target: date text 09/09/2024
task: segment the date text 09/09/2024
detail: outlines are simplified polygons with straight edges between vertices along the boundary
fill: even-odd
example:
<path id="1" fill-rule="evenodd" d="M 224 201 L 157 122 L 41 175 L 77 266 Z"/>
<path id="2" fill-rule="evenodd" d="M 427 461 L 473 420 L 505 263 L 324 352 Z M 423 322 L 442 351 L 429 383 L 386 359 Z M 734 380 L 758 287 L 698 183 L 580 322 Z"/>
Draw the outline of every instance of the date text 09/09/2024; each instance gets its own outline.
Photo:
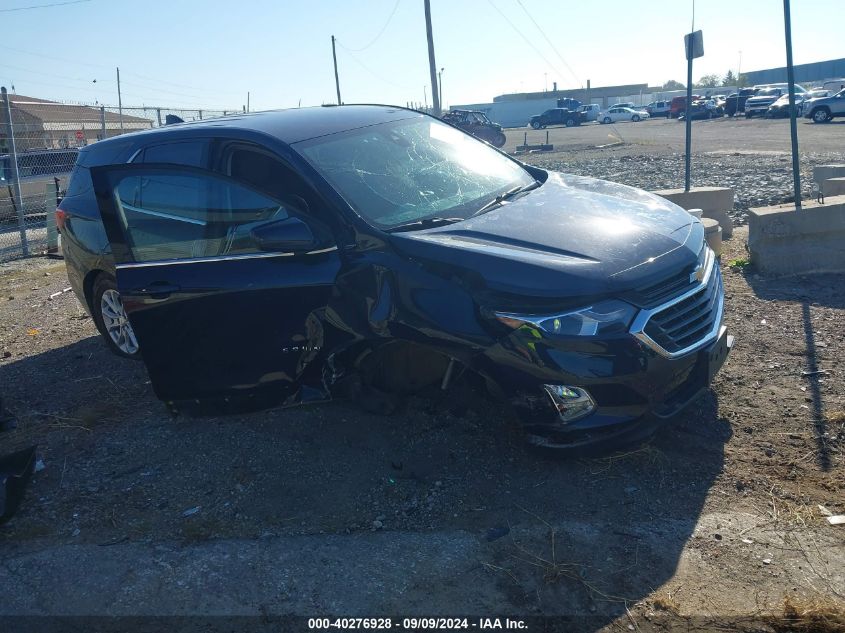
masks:
<path id="1" fill-rule="evenodd" d="M 333 629 L 354 630 L 430 630 L 434 631 L 447 630 L 527 630 L 527 625 L 525 621 L 520 619 L 500 618 L 449 618 L 427 617 L 413 617 L 400 619 L 386 618 L 308 618 L 308 630 L 329 630 Z"/>

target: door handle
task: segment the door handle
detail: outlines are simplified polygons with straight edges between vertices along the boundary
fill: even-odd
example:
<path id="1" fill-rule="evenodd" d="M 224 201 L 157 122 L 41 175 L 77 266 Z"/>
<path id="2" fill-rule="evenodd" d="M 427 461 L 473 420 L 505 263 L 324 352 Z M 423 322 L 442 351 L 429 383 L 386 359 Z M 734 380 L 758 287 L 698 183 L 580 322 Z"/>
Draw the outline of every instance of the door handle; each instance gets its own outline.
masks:
<path id="1" fill-rule="evenodd" d="M 181 290 L 181 286 L 162 281 L 158 281 L 152 283 L 147 286 L 135 289 L 133 292 L 136 294 L 148 296 L 154 299 L 166 299 L 173 293 Z"/>

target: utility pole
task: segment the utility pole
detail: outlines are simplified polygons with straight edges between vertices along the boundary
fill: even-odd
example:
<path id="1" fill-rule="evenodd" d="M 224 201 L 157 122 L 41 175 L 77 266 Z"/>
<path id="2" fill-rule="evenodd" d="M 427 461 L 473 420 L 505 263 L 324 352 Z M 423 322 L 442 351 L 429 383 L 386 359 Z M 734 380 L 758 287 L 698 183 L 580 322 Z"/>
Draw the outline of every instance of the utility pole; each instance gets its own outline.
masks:
<path id="1" fill-rule="evenodd" d="M 794 72 L 792 50 L 790 0 L 783 0 L 785 31 L 788 84 L 789 95 L 790 125 L 794 193 L 794 199 L 797 211 L 801 211 L 801 192 L 797 126 L 796 116 Z"/>
<path id="2" fill-rule="evenodd" d="M 119 120 L 121 132 L 124 130 L 123 124 L 122 113 L 122 100 L 121 93 L 120 78 L 119 67 L 116 68 L 117 78 L 118 101 L 119 103 Z"/>
<path id="3" fill-rule="evenodd" d="M 442 80 L 442 74 L 445 69 L 441 67 L 438 73 L 439 91 L 439 101 L 441 108 L 445 108 L 443 103 Z"/>
<path id="4" fill-rule="evenodd" d="M 737 78 L 737 93 L 741 87 L 740 79 L 741 75 L 742 52 L 743 51 L 740 51 L 742 50 L 738 51 L 739 55 L 738 67 Z"/>
<path id="5" fill-rule="evenodd" d="M 334 71 L 336 84 L 337 100 L 337 104 L 341 106 L 341 95 L 339 85 L 339 79 L 336 55 L 335 38 L 332 34 L 331 38 L 332 44 L 332 51 L 334 67 Z"/>
<path id="6" fill-rule="evenodd" d="M 423 86 L 424 90 L 424 103 L 426 111 L 428 109 L 427 92 L 427 86 L 425 85 Z"/>
<path id="7" fill-rule="evenodd" d="M 426 25 L 430 73 L 430 77 L 432 88 L 433 114 L 438 117 L 441 116 L 441 107 L 440 100 L 437 93 L 437 76 L 433 40 L 430 5 L 430 0 L 424 0 L 424 4 Z"/>
<path id="8" fill-rule="evenodd" d="M 247 114 L 250 110 L 250 92 L 249 90 L 247 94 L 246 110 Z"/>

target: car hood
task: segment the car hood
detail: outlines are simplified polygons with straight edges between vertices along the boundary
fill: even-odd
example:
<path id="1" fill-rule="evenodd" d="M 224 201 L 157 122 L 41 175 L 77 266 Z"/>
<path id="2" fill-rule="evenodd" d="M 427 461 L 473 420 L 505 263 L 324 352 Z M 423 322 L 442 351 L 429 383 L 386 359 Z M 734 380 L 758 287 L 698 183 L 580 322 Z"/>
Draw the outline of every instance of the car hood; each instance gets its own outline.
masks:
<path id="1" fill-rule="evenodd" d="M 701 223 L 680 207 L 656 195 L 627 186 L 596 179 L 551 172 L 543 186 L 480 216 L 443 227 L 391 234 L 390 239 L 397 249 L 422 263 L 451 276 L 457 273 L 486 289 L 518 295 L 565 300 L 570 297 L 601 296 L 654 283 L 695 262 L 702 246 L 704 233 Z"/>
<path id="2" fill-rule="evenodd" d="M 772 103 L 779 99 L 779 96 L 757 96 L 753 97 L 749 97 L 746 102 L 748 104 L 768 103 Z"/>

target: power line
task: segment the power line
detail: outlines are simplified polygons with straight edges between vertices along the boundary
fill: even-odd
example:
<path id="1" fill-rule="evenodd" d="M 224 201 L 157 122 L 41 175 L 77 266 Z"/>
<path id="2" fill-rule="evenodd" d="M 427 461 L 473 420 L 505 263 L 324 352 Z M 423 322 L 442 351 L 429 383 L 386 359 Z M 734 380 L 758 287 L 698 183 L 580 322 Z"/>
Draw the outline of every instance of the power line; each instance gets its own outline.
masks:
<path id="1" fill-rule="evenodd" d="M 44 54 L 11 47 L 0 44 L 0 48 L 20 53 L 50 60 L 62 62 L 66 64 L 74 64 L 94 68 L 107 70 L 110 72 L 114 69 L 109 66 Z M 190 86 L 183 83 L 179 83 L 162 80 L 144 76 L 130 71 L 123 71 L 123 73 L 146 80 L 167 85 L 172 85 L 177 87 L 190 89 L 200 92 L 205 92 L 217 94 L 223 94 L 240 95 L 243 93 L 234 91 L 220 90 L 213 88 L 202 88 L 195 86 Z M 147 87 L 147 89 L 155 89 L 153 88 Z M 166 92 L 163 88 L 161 91 Z"/>
<path id="2" fill-rule="evenodd" d="M 342 47 L 348 56 L 359 65 L 376 78 L 385 83 L 405 91 L 409 91 L 411 89 L 406 86 L 400 85 L 392 81 L 385 78 L 371 69 L 371 68 L 366 65 L 350 51 Z"/>
<path id="3" fill-rule="evenodd" d="M 340 46 L 344 48 L 348 51 L 355 52 L 361 52 L 365 50 L 374 44 L 383 34 L 390 23 L 399 6 L 400 0 L 396 0 L 392 10 L 388 17 L 386 22 L 378 33 L 368 44 L 363 47 L 355 49 L 349 49 L 345 47 L 341 44 Z"/>
<path id="4" fill-rule="evenodd" d="M 53 7 L 69 5 L 82 3 L 86 2 L 90 2 L 92 0 L 69 0 L 67 1 L 40 5 L 36 5 L 6 9 L 0 9 L 0 12 L 10 12 L 27 10 Z"/>
<path id="5" fill-rule="evenodd" d="M 559 69 L 554 66 L 531 41 L 531 40 L 524 35 L 502 11 L 494 4 L 492 0 L 488 0 L 488 2 L 511 27 L 535 52 L 546 63 L 548 67 L 556 73 L 560 73 Z"/>
<path id="6" fill-rule="evenodd" d="M 576 81 L 576 85 L 582 85 L 582 83 L 576 74 L 561 55 L 558 50 L 543 30 L 523 4 L 521 0 L 517 0 L 519 5 L 546 41 L 569 72 Z"/>

